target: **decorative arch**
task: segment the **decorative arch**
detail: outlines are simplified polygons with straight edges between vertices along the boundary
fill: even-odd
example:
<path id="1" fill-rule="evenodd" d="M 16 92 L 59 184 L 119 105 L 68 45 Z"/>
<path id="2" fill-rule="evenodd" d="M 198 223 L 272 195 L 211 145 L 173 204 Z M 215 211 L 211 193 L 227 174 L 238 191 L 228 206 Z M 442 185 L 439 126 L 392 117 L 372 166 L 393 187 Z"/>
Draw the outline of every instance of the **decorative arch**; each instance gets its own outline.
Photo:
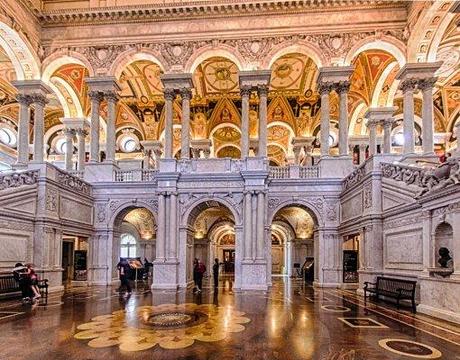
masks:
<path id="1" fill-rule="evenodd" d="M 269 207 L 268 216 L 268 222 L 270 225 L 273 221 L 275 216 L 278 212 L 280 210 L 287 207 L 299 207 L 303 209 L 308 212 L 311 216 L 314 222 L 315 226 L 322 226 L 324 223 L 321 213 L 321 211 L 318 207 L 322 208 L 323 204 L 322 200 L 318 198 L 311 201 L 308 199 L 289 199 L 282 201 L 276 198 L 271 198 L 268 202 L 268 209 Z"/>
<path id="2" fill-rule="evenodd" d="M 158 224 L 157 213 L 157 204 L 156 200 L 148 202 L 144 200 L 136 199 L 124 202 L 117 206 L 112 212 L 109 218 L 107 223 L 109 229 L 113 230 L 117 226 L 121 225 L 121 222 L 126 215 L 132 210 L 138 208 L 145 208 L 151 212 L 155 222 L 155 224 Z"/>
<path id="3" fill-rule="evenodd" d="M 206 196 L 198 199 L 191 203 L 187 205 L 185 210 L 182 214 L 181 225 L 185 227 L 194 222 L 199 214 L 205 210 L 214 207 L 224 207 L 228 209 L 232 215 L 235 222 L 235 226 L 241 225 L 242 221 L 240 216 L 238 212 L 234 207 L 235 205 L 230 203 L 228 200 L 222 198 L 218 198 Z"/>
<path id="4" fill-rule="evenodd" d="M 20 34 L 11 28 L 7 23 L 9 22 L 6 16 L 0 15 L 0 47 L 2 47 L 10 58 L 15 70 L 17 80 L 36 80 L 40 79 L 40 61 L 38 57 L 35 53 L 32 47 L 27 41 L 22 38 Z"/>
<path id="5" fill-rule="evenodd" d="M 264 69 L 270 69 L 276 60 L 285 55 L 293 53 L 299 53 L 307 56 L 311 58 L 315 63 L 318 68 L 329 64 L 329 62 L 324 55 L 320 48 L 308 42 L 302 41 L 303 42 L 298 42 L 288 45 L 284 43 L 274 47 L 265 57 L 262 61 L 261 68 Z"/>
<path id="6" fill-rule="evenodd" d="M 233 47 L 226 45 L 222 44 L 217 48 L 212 45 L 205 46 L 201 48 L 194 52 L 187 62 L 184 67 L 184 72 L 189 73 L 194 73 L 194 72 L 200 63 L 209 58 L 216 57 L 223 57 L 235 63 L 239 70 L 248 70 L 245 65 L 245 61 L 243 56 Z"/>
<path id="7" fill-rule="evenodd" d="M 367 38 L 357 42 L 349 51 L 346 56 L 344 61 L 345 65 L 351 65 L 354 59 L 362 52 L 369 50 L 382 50 L 387 52 L 393 56 L 397 60 L 400 67 L 402 67 L 406 62 L 406 58 L 405 54 L 406 50 L 405 45 L 400 41 L 394 38 L 386 36 L 381 36 L 383 37 L 379 39 L 375 39 L 375 37 Z"/>
<path id="8" fill-rule="evenodd" d="M 293 228 L 291 224 L 284 220 L 274 220 L 272 224 L 272 225 L 276 225 L 280 227 L 281 228 L 283 228 L 286 233 L 287 237 L 290 237 L 293 241 L 296 237 L 295 231 Z"/>
<path id="9" fill-rule="evenodd" d="M 89 77 L 93 77 L 95 74 L 94 70 L 91 64 L 85 56 L 80 53 L 72 51 L 60 51 L 48 56 L 42 63 L 42 81 L 48 82 L 51 77 L 61 66 L 69 64 L 76 64 L 80 65 L 84 67 L 88 70 Z"/>
<path id="10" fill-rule="evenodd" d="M 166 72 L 170 70 L 163 56 L 159 53 L 150 49 L 143 48 L 139 50 L 135 49 L 131 49 L 119 54 L 112 64 L 109 70 L 108 74 L 115 77 L 118 80 L 124 68 L 134 62 L 141 60 L 147 60 L 152 62 L 156 64 L 160 67 L 161 71 Z"/>

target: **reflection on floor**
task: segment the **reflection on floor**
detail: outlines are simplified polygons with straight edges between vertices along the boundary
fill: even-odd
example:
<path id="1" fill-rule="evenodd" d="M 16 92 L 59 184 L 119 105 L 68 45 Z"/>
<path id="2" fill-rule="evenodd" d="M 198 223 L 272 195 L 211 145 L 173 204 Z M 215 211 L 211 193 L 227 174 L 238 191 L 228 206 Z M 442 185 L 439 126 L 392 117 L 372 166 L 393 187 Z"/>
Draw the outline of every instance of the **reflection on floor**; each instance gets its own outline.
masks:
<path id="1" fill-rule="evenodd" d="M 372 303 L 365 309 L 361 298 L 348 291 L 327 289 L 317 290 L 298 281 L 275 277 L 270 292 L 232 292 L 231 279 L 222 279 L 218 291 L 206 286 L 201 294 L 195 294 L 191 291 L 151 291 L 147 288 L 138 287 L 131 296 L 120 296 L 115 288 L 98 287 L 86 288 L 75 288 L 64 293 L 51 295 L 48 301 L 32 308 L 19 306 L 17 300 L 0 301 L 0 359 L 54 359 L 220 359 L 317 359 L 332 360 L 389 359 L 460 359 L 460 331 L 457 327 L 406 312 L 399 312 L 388 306 Z"/>

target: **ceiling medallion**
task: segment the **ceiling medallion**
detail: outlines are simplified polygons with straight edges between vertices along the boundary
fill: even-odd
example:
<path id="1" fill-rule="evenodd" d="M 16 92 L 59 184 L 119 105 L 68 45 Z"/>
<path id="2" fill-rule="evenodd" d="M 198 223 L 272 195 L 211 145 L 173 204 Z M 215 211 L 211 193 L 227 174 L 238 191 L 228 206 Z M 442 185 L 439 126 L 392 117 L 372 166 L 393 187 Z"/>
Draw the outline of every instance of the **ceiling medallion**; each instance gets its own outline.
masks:
<path id="1" fill-rule="evenodd" d="M 215 76 L 217 80 L 224 81 L 230 79 L 231 75 L 231 73 L 229 69 L 224 67 L 220 67 L 215 70 Z"/>
<path id="2" fill-rule="evenodd" d="M 286 78 L 290 75 L 292 71 L 292 67 L 291 65 L 287 63 L 282 63 L 284 64 L 280 64 L 275 70 L 276 75 L 280 78 Z"/>

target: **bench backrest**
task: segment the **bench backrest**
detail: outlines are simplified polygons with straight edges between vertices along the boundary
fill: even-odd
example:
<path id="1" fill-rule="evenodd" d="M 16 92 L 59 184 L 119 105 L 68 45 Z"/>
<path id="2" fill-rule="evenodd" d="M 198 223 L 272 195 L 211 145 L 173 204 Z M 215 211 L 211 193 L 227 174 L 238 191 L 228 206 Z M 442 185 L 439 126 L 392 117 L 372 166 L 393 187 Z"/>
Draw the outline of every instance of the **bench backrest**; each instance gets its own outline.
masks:
<path id="1" fill-rule="evenodd" d="M 398 289 L 403 289 L 405 293 L 409 292 L 414 293 L 415 291 L 417 281 L 399 279 L 395 278 L 383 277 L 377 276 L 377 289 L 385 290 L 396 293 Z"/>
<path id="2" fill-rule="evenodd" d="M 13 274 L 0 274 L 0 293 L 5 293 L 17 291 L 19 290 L 19 285 L 15 279 L 14 278 Z"/>

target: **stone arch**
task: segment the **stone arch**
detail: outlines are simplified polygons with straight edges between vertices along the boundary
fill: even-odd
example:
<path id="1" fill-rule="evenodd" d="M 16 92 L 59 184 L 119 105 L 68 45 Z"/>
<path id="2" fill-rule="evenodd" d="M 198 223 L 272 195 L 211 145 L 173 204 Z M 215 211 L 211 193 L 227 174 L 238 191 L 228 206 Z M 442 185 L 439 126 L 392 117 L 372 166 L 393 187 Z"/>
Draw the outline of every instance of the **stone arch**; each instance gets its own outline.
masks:
<path id="1" fill-rule="evenodd" d="M 324 223 L 320 208 L 322 209 L 323 203 L 321 199 L 313 199 L 314 203 L 306 199 L 291 199 L 281 200 L 277 198 L 270 198 L 268 201 L 268 224 L 271 224 L 277 212 L 282 209 L 288 207 L 299 207 L 303 209 L 309 213 L 314 221 L 315 226 L 319 227 L 323 225 Z"/>
<path id="2" fill-rule="evenodd" d="M 382 36 L 382 37 L 376 40 L 375 37 L 366 38 L 357 42 L 349 51 L 344 59 L 345 65 L 351 65 L 354 58 L 364 51 L 369 50 L 382 50 L 387 52 L 393 56 L 397 60 L 400 67 L 402 67 L 406 62 L 406 54 L 405 56 L 406 49 L 404 44 L 400 41 L 394 38 L 386 36 Z"/>
<path id="3" fill-rule="evenodd" d="M 181 222 L 182 227 L 186 227 L 195 221 L 198 215 L 203 211 L 210 208 L 215 207 L 224 207 L 228 209 L 231 213 L 233 217 L 236 226 L 241 225 L 242 223 L 241 218 L 238 211 L 235 209 L 235 205 L 231 203 L 227 200 L 223 198 L 211 197 L 207 196 L 198 199 L 190 204 L 186 205 L 186 208 L 182 215 Z"/>
<path id="4" fill-rule="evenodd" d="M 48 82 L 50 78 L 54 73 L 57 70 L 62 66 L 68 64 L 77 64 L 85 67 L 88 71 L 90 77 L 96 76 L 94 70 L 90 62 L 85 56 L 80 53 L 73 51 L 60 51 L 54 53 L 50 55 L 43 61 L 42 66 L 42 79 L 44 82 Z"/>
<path id="5" fill-rule="evenodd" d="M 277 220 L 275 219 L 272 224 L 275 224 L 279 226 L 284 228 L 286 232 L 286 235 L 290 235 L 289 236 L 293 241 L 296 237 L 295 232 L 291 224 L 284 220 Z"/>
<path id="6" fill-rule="evenodd" d="M 446 247 L 450 252 L 452 257 L 453 245 L 453 227 L 449 222 L 443 219 L 434 226 L 434 252 L 435 266 L 439 266 L 436 260 L 439 257 L 438 252 L 441 247 Z"/>
<path id="7" fill-rule="evenodd" d="M 121 53 L 117 57 L 112 64 L 109 70 L 108 74 L 115 77 L 117 79 L 119 78 L 121 73 L 125 67 L 132 63 L 136 61 L 143 60 L 147 60 L 152 62 L 156 64 L 160 67 L 161 71 L 165 72 L 169 70 L 166 62 L 162 55 L 150 49 L 143 48 L 139 50 L 135 49 L 131 49 Z"/>
<path id="8" fill-rule="evenodd" d="M 35 80 L 40 79 L 40 61 L 28 41 L 24 40 L 20 34 L 11 28 L 8 24 L 9 22 L 6 16 L 0 15 L 0 45 L 5 51 L 12 62 L 16 73 L 16 80 Z"/>
<path id="9" fill-rule="evenodd" d="M 243 70 L 247 70 L 244 58 L 235 48 L 230 46 L 221 44 L 218 48 L 212 45 L 205 46 L 201 48 L 194 52 L 192 56 L 189 58 L 184 67 L 184 72 L 189 73 L 193 73 L 196 69 L 200 63 L 209 58 L 216 57 L 223 57 L 235 63 L 239 71 Z"/>
<path id="10" fill-rule="evenodd" d="M 157 204 L 156 200 L 150 201 L 148 202 L 144 200 L 138 199 L 134 199 L 134 200 L 123 202 L 115 207 L 110 216 L 107 223 L 108 228 L 112 230 L 117 226 L 121 224 L 121 221 L 119 224 L 120 219 L 123 220 L 127 213 L 134 209 L 139 208 L 145 208 L 151 212 L 154 218 L 156 224 L 158 223 Z M 109 207 L 115 203 L 111 202 L 113 203 L 109 203 Z"/>
<path id="11" fill-rule="evenodd" d="M 274 47 L 265 57 L 262 61 L 261 65 L 262 69 L 270 69 L 276 60 L 285 55 L 295 53 L 299 53 L 307 56 L 311 58 L 315 63 L 318 68 L 324 66 L 328 65 L 328 61 L 321 50 L 314 45 L 308 42 L 302 41 L 303 42 L 298 42 L 288 45 L 284 43 Z"/>

